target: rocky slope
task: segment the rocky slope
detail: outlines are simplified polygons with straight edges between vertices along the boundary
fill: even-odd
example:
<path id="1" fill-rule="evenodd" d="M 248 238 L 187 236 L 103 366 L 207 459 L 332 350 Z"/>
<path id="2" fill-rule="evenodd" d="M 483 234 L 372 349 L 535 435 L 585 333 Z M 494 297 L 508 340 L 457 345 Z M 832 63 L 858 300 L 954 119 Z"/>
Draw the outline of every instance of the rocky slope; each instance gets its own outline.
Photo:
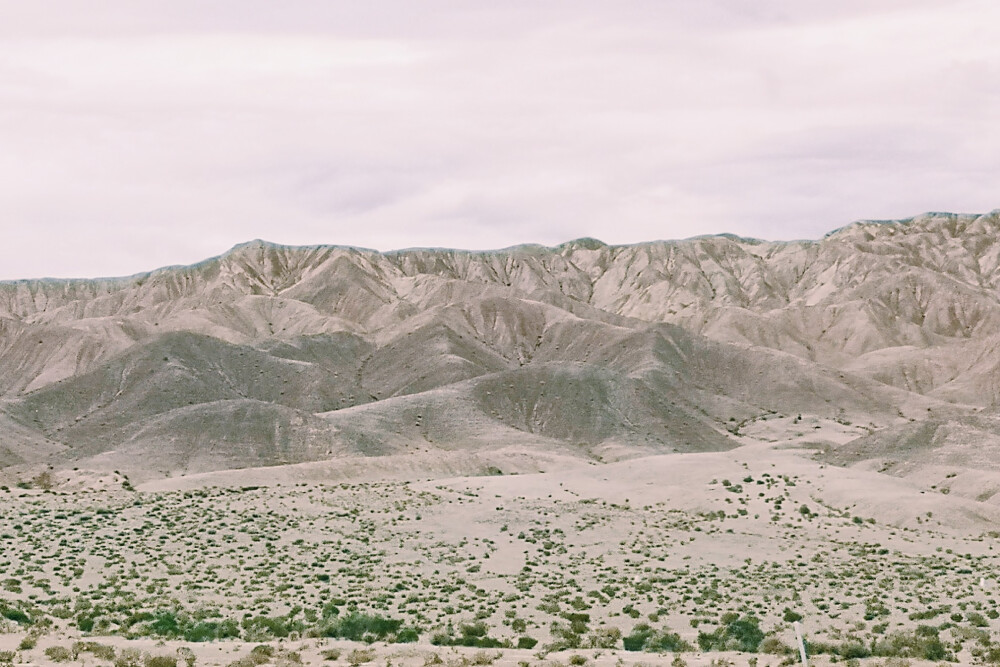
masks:
<path id="1" fill-rule="evenodd" d="M 200 264 L 116 279 L 0 282 L 0 464 L 14 475 L 41 465 L 121 470 L 143 478 L 343 457 L 470 452 L 472 466 L 540 468 L 554 460 L 604 461 L 657 452 L 722 450 L 733 447 L 740 424 L 766 413 L 807 414 L 865 424 L 872 430 L 928 419 L 958 419 L 1000 401 L 997 348 L 1000 319 L 1000 211 L 984 215 L 930 214 L 898 222 L 859 222 L 814 241 L 767 242 L 722 236 L 617 247 L 586 238 L 551 248 L 524 246 L 498 251 L 411 250 L 388 253 L 329 246 L 294 248 L 253 241 Z"/>

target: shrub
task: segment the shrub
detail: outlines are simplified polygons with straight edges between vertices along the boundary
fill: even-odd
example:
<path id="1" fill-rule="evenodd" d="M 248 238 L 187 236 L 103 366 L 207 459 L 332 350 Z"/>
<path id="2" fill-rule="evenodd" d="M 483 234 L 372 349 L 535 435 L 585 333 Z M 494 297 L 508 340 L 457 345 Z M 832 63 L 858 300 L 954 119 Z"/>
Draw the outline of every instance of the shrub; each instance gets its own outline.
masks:
<path id="1" fill-rule="evenodd" d="M 115 667 L 140 667 L 142 655 L 138 649 L 132 648 L 124 648 L 114 662 Z"/>
<path id="2" fill-rule="evenodd" d="M 270 617 L 262 616 L 243 618 L 242 627 L 249 637 L 260 639 L 269 637 L 278 638 L 286 638 L 293 632 L 301 632 L 304 628 L 302 622 L 280 616 Z"/>
<path id="3" fill-rule="evenodd" d="M 802 615 L 786 607 L 783 614 L 783 620 L 790 623 L 800 621 L 803 619 Z"/>
<path id="4" fill-rule="evenodd" d="M 54 662 L 67 662 L 73 660 L 75 657 L 70 649 L 62 646 L 50 646 L 45 649 L 44 653 L 48 658 Z"/>
<path id="5" fill-rule="evenodd" d="M 16 652 L 12 651 L 0 651 L 0 664 L 12 664 L 16 656 Z"/>
<path id="6" fill-rule="evenodd" d="M 394 640 L 398 643 L 414 643 L 418 641 L 419 637 L 418 631 L 414 628 L 402 628 L 396 635 Z"/>
<path id="7" fill-rule="evenodd" d="M 520 636 L 517 641 L 517 649 L 533 649 L 537 645 L 538 641 L 537 639 L 527 636 Z"/>
<path id="8" fill-rule="evenodd" d="M 690 651 L 693 647 L 689 642 L 681 638 L 679 634 L 667 631 L 663 631 L 652 638 L 647 644 L 647 649 L 652 649 L 658 651 L 678 653 L 686 651 Z"/>
<path id="9" fill-rule="evenodd" d="M 262 664 L 266 662 L 275 655 L 275 649 L 268 645 L 261 644 L 256 646 L 251 650 L 250 655 L 251 659 L 255 661 L 258 664 Z"/>
<path id="10" fill-rule="evenodd" d="M 368 649 L 364 650 L 356 649 L 350 652 L 347 657 L 348 660 L 351 665 L 357 665 L 369 662 L 374 659 L 375 651 Z"/>
<path id="11" fill-rule="evenodd" d="M 327 619 L 319 631 L 320 636 L 336 637 L 358 641 L 368 641 L 383 640 L 398 633 L 402 625 L 402 621 L 377 616 L 353 612 L 345 616 L 333 619 Z"/>
<path id="12" fill-rule="evenodd" d="M 471 660 L 471 664 L 481 667 L 492 665 L 495 661 L 501 657 L 501 653 L 492 653 L 485 651 L 480 651 L 475 654 Z"/>
<path id="13" fill-rule="evenodd" d="M 149 626 L 150 633 L 158 636 L 173 637 L 179 635 L 181 630 L 179 622 L 175 614 L 171 611 L 161 611 L 155 617 L 153 621 Z"/>
<path id="14" fill-rule="evenodd" d="M 324 660 L 331 661 L 335 661 L 339 659 L 341 655 L 341 650 L 337 648 L 332 648 L 321 651 L 321 656 Z"/>
<path id="15" fill-rule="evenodd" d="M 175 656 L 161 655 L 156 656 L 146 656 L 144 663 L 146 667 L 176 667 L 177 663 L 177 659 Z"/>
<path id="16" fill-rule="evenodd" d="M 81 641 L 73 643 L 73 653 L 77 655 L 81 653 L 90 653 L 101 660 L 113 661 L 116 655 L 115 650 L 112 646 L 102 644 L 90 641 Z"/>
<path id="17" fill-rule="evenodd" d="M 622 639 L 625 651 L 642 651 L 645 647 L 647 643 L 654 633 L 652 629 L 648 624 L 640 623 L 635 626 L 630 634 Z"/>
<path id="18" fill-rule="evenodd" d="M 948 655 L 946 648 L 938 636 L 938 629 L 930 626 L 921 625 L 911 632 L 899 631 L 892 632 L 883 639 L 875 643 L 871 654 L 882 657 L 889 657 L 920 658 L 933 661 L 945 660 Z"/>
<path id="19" fill-rule="evenodd" d="M 869 657 L 872 653 L 864 644 L 856 640 L 850 640 L 841 644 L 837 651 L 840 656 L 846 659 L 857 659 Z"/>
<path id="20" fill-rule="evenodd" d="M 988 627 L 989 623 L 983 615 L 978 612 L 973 611 L 966 614 L 966 619 L 970 625 L 977 627 Z"/>
<path id="21" fill-rule="evenodd" d="M 756 652 L 764 638 L 764 633 L 759 627 L 759 620 L 755 617 L 747 615 L 741 618 L 734 614 L 725 614 L 721 619 L 723 624 L 711 633 L 699 632 L 698 639 L 698 645 L 704 651 L 733 651 Z"/>
<path id="22" fill-rule="evenodd" d="M 758 652 L 773 655 L 789 655 L 793 653 L 793 649 L 776 636 L 771 635 L 766 637 L 762 641 L 758 647 Z"/>
<path id="23" fill-rule="evenodd" d="M 31 618 L 25 612 L 20 609 L 9 607 L 0 602 L 0 616 L 21 625 L 31 625 Z"/>
<path id="24" fill-rule="evenodd" d="M 599 648 L 610 649 L 617 648 L 622 640 L 622 635 L 620 629 L 613 627 L 598 628 L 589 635 L 587 639 L 587 645 L 591 648 Z"/>
<path id="25" fill-rule="evenodd" d="M 182 646 L 177 649 L 177 656 L 184 661 L 186 667 L 194 667 L 196 661 L 196 657 L 193 651 L 189 648 Z"/>

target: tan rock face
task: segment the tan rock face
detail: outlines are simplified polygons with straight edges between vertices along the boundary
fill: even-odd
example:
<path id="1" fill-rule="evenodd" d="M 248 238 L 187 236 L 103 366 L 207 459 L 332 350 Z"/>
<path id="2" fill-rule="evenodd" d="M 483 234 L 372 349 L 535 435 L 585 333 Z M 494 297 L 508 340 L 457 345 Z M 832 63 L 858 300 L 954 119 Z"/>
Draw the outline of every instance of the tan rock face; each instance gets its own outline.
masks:
<path id="1" fill-rule="evenodd" d="M 121 468 L 150 477 L 350 456 L 493 450 L 499 447 L 601 461 L 658 452 L 729 449 L 740 422 L 770 411 L 843 418 L 878 427 L 918 417 L 967 413 L 970 406 L 993 407 L 1000 397 L 997 344 L 1000 327 L 1000 211 L 984 215 L 930 214 L 902 222 L 859 222 L 816 241 L 767 242 L 722 236 L 614 247 L 586 238 L 553 248 L 526 246 L 491 252 L 416 250 L 387 253 L 332 246 L 293 248 L 253 241 L 195 266 L 167 268 L 127 279 L 0 282 L 0 418 L 9 426 L 0 445 L 0 466 L 46 463 Z"/>

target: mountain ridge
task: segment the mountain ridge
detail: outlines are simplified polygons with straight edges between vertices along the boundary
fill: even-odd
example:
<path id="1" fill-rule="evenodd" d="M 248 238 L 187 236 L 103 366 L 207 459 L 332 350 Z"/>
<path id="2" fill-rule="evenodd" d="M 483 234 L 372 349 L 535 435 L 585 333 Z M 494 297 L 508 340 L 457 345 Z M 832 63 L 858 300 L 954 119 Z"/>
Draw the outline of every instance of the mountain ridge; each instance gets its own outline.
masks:
<path id="1" fill-rule="evenodd" d="M 1000 214 L 999 210 L 983 215 L 930 213 L 896 222 L 858 221 L 814 241 L 764 241 L 723 235 L 615 246 L 587 237 L 552 246 L 524 245 L 493 251 L 410 249 L 387 252 L 331 245 L 285 246 L 254 239 L 199 263 L 117 278 L 3 281 L 0 290 L 0 418 L 11 424 L 0 441 L 0 466 L 114 465 L 148 477 L 138 462 L 155 451 L 160 475 L 201 472 L 188 462 L 236 467 L 311 461 L 336 456 L 394 455 L 411 450 L 407 438 L 444 451 L 474 441 L 486 448 L 490 435 L 549 460 L 552 449 L 592 462 L 653 453 L 731 449 L 738 424 L 765 414 L 792 411 L 886 428 L 931 414 L 941 420 L 993 409 L 1000 403 L 1000 356 Z M 213 437 L 236 453 L 201 458 L 191 447 L 208 447 L 205 424 L 231 424 Z M 163 450 L 167 431 L 189 444 Z"/>

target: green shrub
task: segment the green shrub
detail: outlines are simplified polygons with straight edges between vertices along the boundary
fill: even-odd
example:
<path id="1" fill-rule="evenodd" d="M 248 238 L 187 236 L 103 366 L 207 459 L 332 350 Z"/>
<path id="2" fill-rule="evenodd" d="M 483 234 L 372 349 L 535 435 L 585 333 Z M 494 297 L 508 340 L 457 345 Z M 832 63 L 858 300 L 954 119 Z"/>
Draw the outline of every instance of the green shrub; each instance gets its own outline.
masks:
<path id="1" fill-rule="evenodd" d="M 920 658 L 933 661 L 945 660 L 948 656 L 948 652 L 938 635 L 938 629 L 931 626 L 922 625 L 910 632 L 896 630 L 874 644 L 872 651 L 873 656 L 885 657 Z"/>
<path id="2" fill-rule="evenodd" d="M 966 614 L 966 619 L 970 625 L 977 627 L 988 627 L 989 623 L 983 615 L 978 612 L 973 611 Z"/>
<path id="3" fill-rule="evenodd" d="M 161 655 L 156 656 L 146 656 L 144 663 L 145 667 L 176 667 L 177 663 L 177 659 L 175 656 Z"/>
<path id="4" fill-rule="evenodd" d="M 772 635 L 766 637 L 758 647 L 758 652 L 766 654 L 779 656 L 790 655 L 794 653 L 794 649 L 785 643 L 777 636 Z"/>
<path id="5" fill-rule="evenodd" d="M 654 636 L 646 645 L 647 650 L 678 653 L 692 650 L 693 646 L 676 633 L 667 631 L 662 631 Z"/>
<path id="6" fill-rule="evenodd" d="M 596 648 L 613 649 L 618 647 L 622 641 L 622 635 L 620 630 L 615 627 L 598 628 L 587 637 L 587 645 L 591 648 Z"/>
<path id="7" fill-rule="evenodd" d="M 630 634 L 622 639 L 625 651 L 642 651 L 645 647 L 650 638 L 654 635 L 653 629 L 647 623 L 640 623 L 635 626 Z"/>
<path id="8" fill-rule="evenodd" d="M 243 619 L 242 627 L 249 637 L 261 639 L 266 637 L 281 638 L 286 638 L 293 632 L 302 632 L 305 628 L 304 624 L 291 618 L 281 616 L 269 617 L 260 615 Z M 228 632 L 232 628 L 227 628 Z"/>
<path id="9" fill-rule="evenodd" d="M 756 652 L 764 638 L 764 633 L 759 627 L 759 620 L 755 617 L 747 615 L 741 618 L 737 615 L 730 613 L 721 617 L 722 625 L 711 633 L 699 632 L 698 639 L 698 644 L 702 651 L 733 651 Z"/>
<path id="10" fill-rule="evenodd" d="M 517 641 L 517 649 L 533 649 L 537 645 L 538 641 L 537 639 L 527 636 L 520 636 Z"/>
<path id="11" fill-rule="evenodd" d="M 864 644 L 856 640 L 850 640 L 841 644 L 838 650 L 838 654 L 845 659 L 857 659 L 869 657 L 872 653 Z"/>
<path id="12" fill-rule="evenodd" d="M 790 623 L 800 621 L 803 619 L 802 615 L 786 607 L 782 617 L 784 621 Z"/>
<path id="13" fill-rule="evenodd" d="M 350 652 L 347 657 L 348 661 L 351 665 L 357 665 L 369 662 L 373 660 L 375 655 L 375 651 L 368 649 L 364 650 L 356 649 Z"/>
<path id="14" fill-rule="evenodd" d="M 115 649 L 111 646 L 89 641 L 80 641 L 73 644 L 73 653 L 77 655 L 84 653 L 90 653 L 101 660 L 114 661 L 116 654 Z"/>
<path id="15" fill-rule="evenodd" d="M 45 649 L 44 653 L 48 658 L 54 662 L 67 662 L 73 660 L 75 657 L 70 649 L 62 646 L 50 646 Z"/>
<path id="16" fill-rule="evenodd" d="M 9 620 L 22 625 L 31 625 L 32 621 L 29 615 L 20 609 L 7 606 L 0 602 L 0 615 Z"/>
<path id="17" fill-rule="evenodd" d="M 335 637 L 357 641 L 368 641 L 383 640 L 398 633 L 403 621 L 355 612 L 353 612 L 345 616 L 329 620 L 320 628 L 319 635 L 329 637 Z"/>
<path id="18" fill-rule="evenodd" d="M 184 661 L 186 667 L 194 667 L 196 660 L 196 655 L 190 648 L 182 646 L 177 649 L 177 656 Z"/>
<path id="19" fill-rule="evenodd" d="M 142 659 L 142 655 L 140 651 L 134 648 L 124 648 L 114 662 L 115 667 L 140 667 Z"/>
<path id="20" fill-rule="evenodd" d="M 402 628 L 396 635 L 394 640 L 398 643 L 414 643 L 418 641 L 419 637 L 418 631 L 414 628 Z"/>
<path id="21" fill-rule="evenodd" d="M 181 634 L 181 626 L 174 612 L 170 611 L 160 611 L 155 616 L 149 627 L 150 632 L 154 635 L 164 637 L 175 637 Z"/>

